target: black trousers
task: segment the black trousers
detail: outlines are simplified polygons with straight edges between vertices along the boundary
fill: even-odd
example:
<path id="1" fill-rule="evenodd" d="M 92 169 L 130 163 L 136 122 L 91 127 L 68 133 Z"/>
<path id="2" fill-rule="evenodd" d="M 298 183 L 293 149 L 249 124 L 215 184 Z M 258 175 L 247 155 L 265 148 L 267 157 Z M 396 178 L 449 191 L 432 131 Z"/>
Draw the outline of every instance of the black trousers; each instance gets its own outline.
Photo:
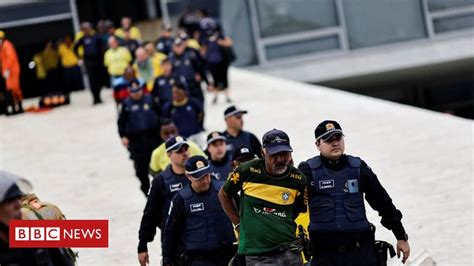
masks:
<path id="1" fill-rule="evenodd" d="M 209 71 L 210 71 L 214 81 L 214 86 L 219 90 L 226 90 L 228 87 L 228 73 L 229 63 L 225 61 L 222 62 L 217 64 L 209 64 Z"/>
<path id="2" fill-rule="evenodd" d="M 318 245 L 313 245 L 313 258 L 310 265 L 341 266 L 376 266 L 376 260 L 375 247 L 373 242 L 367 241 L 366 241 L 336 246 Z"/>
<path id="3" fill-rule="evenodd" d="M 160 145 L 161 140 L 157 133 L 156 135 L 146 134 L 135 135 L 135 136 L 129 138 L 129 149 L 131 157 L 134 163 L 135 173 L 136 176 L 139 180 L 141 185 L 140 186 L 141 191 L 147 196 L 149 191 L 150 186 L 149 171 L 149 166 L 152 153 L 154 149 Z"/>
<path id="4" fill-rule="evenodd" d="M 201 104 L 203 107 L 204 105 L 204 95 L 202 91 L 201 84 L 201 82 L 190 81 L 189 83 L 188 81 L 189 91 L 189 96 L 194 98 L 198 100 Z"/>
<path id="5" fill-rule="evenodd" d="M 64 94 L 68 94 L 72 91 L 84 90 L 84 86 L 82 78 L 82 74 L 80 69 L 79 66 L 75 66 L 71 67 L 63 67 L 64 85 L 65 85 L 63 91 Z"/>
<path id="6" fill-rule="evenodd" d="M 93 98 L 94 103 L 98 103 L 102 102 L 100 95 L 100 93 L 103 81 L 102 72 L 102 61 L 95 59 L 88 59 L 86 57 L 84 61 L 89 79 L 90 87 Z"/>

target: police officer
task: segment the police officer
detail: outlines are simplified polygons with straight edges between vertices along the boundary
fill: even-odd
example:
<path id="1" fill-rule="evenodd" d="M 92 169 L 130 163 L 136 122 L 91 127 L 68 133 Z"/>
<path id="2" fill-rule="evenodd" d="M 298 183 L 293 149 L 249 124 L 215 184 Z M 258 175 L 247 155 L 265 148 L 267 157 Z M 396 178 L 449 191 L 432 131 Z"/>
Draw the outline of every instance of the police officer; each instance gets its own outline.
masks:
<path id="1" fill-rule="evenodd" d="M 237 107 L 233 105 L 224 110 L 224 117 L 227 128 L 223 133 L 226 138 L 227 144 L 227 148 L 231 153 L 235 147 L 246 146 L 251 148 L 253 153 L 257 154 L 257 156 L 261 157 L 260 153 L 262 146 L 260 142 L 257 137 L 253 134 L 247 131 L 243 130 L 243 115 L 249 113 L 245 110 L 242 110 Z"/>
<path id="2" fill-rule="evenodd" d="M 299 168 L 309 179 L 308 185 L 310 221 L 309 229 L 313 250 L 313 256 L 312 265 L 376 265 L 376 256 L 374 250 L 374 236 L 366 216 L 363 197 L 364 195 L 371 207 L 377 211 L 382 218 L 381 223 L 387 228 L 392 231 L 397 239 L 397 252 L 399 257 L 403 253 L 403 263 L 408 259 L 410 252 L 407 235 L 401 222 L 402 214 L 394 205 L 390 197 L 368 165 L 359 158 L 344 154 L 344 136 L 341 126 L 335 121 L 327 120 L 320 123 L 315 130 L 316 146 L 321 154 L 299 164 Z"/>
<path id="3" fill-rule="evenodd" d="M 166 55 L 167 55 L 171 52 L 174 40 L 173 36 L 172 35 L 172 29 L 171 25 L 167 24 L 163 24 L 162 27 L 162 31 L 160 36 L 156 41 L 156 50 Z"/>
<path id="4" fill-rule="evenodd" d="M 209 163 L 212 170 L 217 179 L 225 180 L 228 176 L 232 170 L 231 161 L 230 151 L 229 153 L 226 149 L 226 137 L 220 132 L 215 131 L 208 134 L 207 139 L 207 151 L 209 159 Z"/>
<path id="5" fill-rule="evenodd" d="M 153 150 L 160 144 L 159 127 L 160 107 L 149 94 L 144 94 L 143 89 L 144 83 L 137 80 L 131 82 L 130 96 L 123 101 L 119 108 L 118 128 L 122 143 L 130 152 L 131 158 L 134 162 L 134 166 L 136 174 L 141 183 L 141 190 L 147 196 L 150 185 L 148 174 L 148 167 Z"/>
<path id="6" fill-rule="evenodd" d="M 184 245 L 185 265 L 191 265 L 222 266 L 227 265 L 237 248 L 232 244 L 236 241 L 231 222 L 224 212 L 218 198 L 218 193 L 224 182 L 211 178 L 212 170 L 206 158 L 199 156 L 193 156 L 186 163 L 186 176 L 189 180 L 191 184 L 178 193 L 173 199 L 170 209 L 164 232 L 163 251 L 163 261 L 164 265 L 171 265 L 176 262 L 179 252 L 180 240 L 182 240 Z"/>
<path id="7" fill-rule="evenodd" d="M 174 80 L 172 73 L 172 66 L 167 57 L 161 61 L 161 66 L 163 70 L 163 74 L 159 76 L 155 79 L 153 87 L 151 93 L 153 97 L 157 98 L 162 106 L 166 105 L 171 104 L 172 98 L 172 88 Z"/>
<path id="8" fill-rule="evenodd" d="M 84 46 L 84 53 L 83 57 L 89 79 L 92 94 L 93 98 L 93 105 L 102 103 L 100 92 L 101 88 L 105 83 L 104 73 L 106 73 L 103 63 L 103 54 L 105 50 L 103 46 L 101 38 L 93 32 L 92 26 L 89 22 L 85 22 L 81 25 L 84 35 L 77 42 L 74 47 L 74 50 L 77 55 L 80 56 L 79 51 L 79 47 Z"/>
<path id="9" fill-rule="evenodd" d="M 205 146 L 205 136 L 203 127 L 204 115 L 204 109 L 200 102 L 193 98 L 188 96 L 188 92 L 183 84 L 179 82 L 174 82 L 172 90 L 172 101 L 163 107 L 163 112 L 164 116 L 171 118 L 179 130 L 180 134 L 192 140 L 202 147 Z"/>
<path id="10" fill-rule="evenodd" d="M 142 218 L 139 231 L 138 257 L 140 264 L 144 266 L 148 261 L 148 256 L 147 243 L 153 241 L 156 231 L 156 226 L 163 230 L 168 214 L 168 210 L 172 199 L 175 194 L 186 186 L 189 182 L 185 175 L 185 162 L 190 157 L 188 150 L 189 146 L 185 138 L 180 136 L 170 138 L 165 142 L 167 154 L 170 159 L 171 163 L 163 172 L 153 179 L 152 184 Z"/>
<path id="11" fill-rule="evenodd" d="M 186 41 L 179 37 L 175 39 L 173 46 L 172 51 L 169 56 L 169 59 L 172 65 L 175 80 L 179 80 L 187 85 L 191 97 L 196 98 L 202 105 L 204 102 L 204 98 L 202 90 L 200 84 L 202 80 L 202 77 L 198 60 L 192 55 L 194 54 L 186 50 Z M 184 83 L 181 79 L 181 76 L 184 80 Z"/>

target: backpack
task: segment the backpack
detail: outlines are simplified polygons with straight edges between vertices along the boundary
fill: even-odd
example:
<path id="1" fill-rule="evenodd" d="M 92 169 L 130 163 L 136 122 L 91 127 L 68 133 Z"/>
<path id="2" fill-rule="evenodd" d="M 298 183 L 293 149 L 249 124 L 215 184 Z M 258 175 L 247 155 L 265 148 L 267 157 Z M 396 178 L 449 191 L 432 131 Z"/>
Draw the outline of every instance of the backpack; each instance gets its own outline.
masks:
<path id="1" fill-rule="evenodd" d="M 40 201 L 38 197 L 34 194 L 28 194 L 22 197 L 22 206 L 21 210 L 22 214 L 22 220 L 66 220 L 65 216 L 59 208 L 55 205 L 51 203 Z M 78 252 L 74 252 L 71 248 L 58 248 L 57 251 L 51 252 L 52 256 L 54 254 L 59 261 L 61 265 L 75 265 L 78 257 Z"/>

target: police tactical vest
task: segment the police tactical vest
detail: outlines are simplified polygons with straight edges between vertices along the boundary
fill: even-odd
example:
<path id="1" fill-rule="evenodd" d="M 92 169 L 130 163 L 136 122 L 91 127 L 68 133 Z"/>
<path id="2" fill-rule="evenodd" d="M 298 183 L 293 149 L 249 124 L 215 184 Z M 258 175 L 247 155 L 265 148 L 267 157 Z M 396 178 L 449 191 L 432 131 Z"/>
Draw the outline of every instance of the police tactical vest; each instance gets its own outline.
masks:
<path id="1" fill-rule="evenodd" d="M 176 193 L 180 191 L 186 186 L 189 184 L 189 180 L 185 177 L 179 177 L 173 173 L 171 169 L 171 165 L 169 165 L 161 175 L 163 178 L 165 190 L 165 201 L 164 205 L 162 209 L 163 216 L 161 217 L 164 217 L 163 222 L 166 222 L 166 217 L 167 219 L 169 209 L 172 199 Z"/>
<path id="2" fill-rule="evenodd" d="M 251 144 L 250 141 L 251 137 L 250 133 L 245 131 L 241 131 L 241 133 L 236 137 L 235 138 L 230 136 L 227 132 L 224 132 L 227 138 L 226 140 L 227 144 L 226 147 L 228 152 L 232 153 L 233 150 L 241 146 L 246 146 L 250 148 L 252 148 L 250 144 Z M 261 151 L 252 151 L 255 153 L 259 153 Z"/>
<path id="3" fill-rule="evenodd" d="M 186 212 L 185 230 L 184 235 L 185 248 L 187 252 L 202 250 L 210 251 L 229 246 L 236 240 L 234 234 L 233 227 L 231 222 L 224 212 L 218 198 L 218 192 L 224 182 L 213 179 L 208 192 L 202 193 L 193 192 L 190 186 L 187 186 L 180 194 L 184 200 Z"/>
<path id="4" fill-rule="evenodd" d="M 225 157 L 227 158 L 223 158 L 226 160 L 226 164 L 216 165 L 210 160 L 209 161 L 210 166 L 213 172 L 215 177 L 220 180 L 226 180 L 232 170 L 231 162 L 230 160 L 230 156 Z"/>
<path id="5" fill-rule="evenodd" d="M 126 132 L 129 134 L 134 134 L 153 129 L 158 127 L 158 116 L 152 108 L 154 104 L 153 100 L 151 95 L 144 95 L 142 99 L 138 101 L 134 101 L 129 98 L 124 102 L 123 108 L 128 111 L 128 115 Z"/>
<path id="6" fill-rule="evenodd" d="M 360 170 L 361 162 L 360 158 L 348 156 L 348 163 L 344 169 L 340 171 L 332 171 L 324 166 L 321 161 L 320 157 L 317 156 L 307 161 L 311 169 L 312 174 L 311 187 L 313 196 L 309 199 L 310 219 L 309 231 L 322 232 L 360 232 L 369 230 L 369 224 L 366 216 L 363 195 L 359 188 L 360 180 Z"/>
<path id="7" fill-rule="evenodd" d="M 195 69 L 193 68 L 192 61 L 193 60 L 188 52 L 185 51 L 182 55 L 179 56 L 174 54 L 170 55 L 169 59 L 173 67 L 173 73 L 178 76 L 183 76 L 188 83 L 190 82 L 194 82 L 195 78 Z"/>

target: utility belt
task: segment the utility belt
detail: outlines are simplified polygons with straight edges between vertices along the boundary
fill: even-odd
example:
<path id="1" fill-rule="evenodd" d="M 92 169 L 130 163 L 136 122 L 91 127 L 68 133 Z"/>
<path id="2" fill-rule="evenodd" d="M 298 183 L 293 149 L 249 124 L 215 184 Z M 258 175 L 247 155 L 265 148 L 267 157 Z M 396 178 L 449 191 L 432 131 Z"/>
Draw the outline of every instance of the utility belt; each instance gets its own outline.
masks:
<path id="1" fill-rule="evenodd" d="M 371 231 L 364 231 L 360 232 L 347 232 L 343 233 L 337 232 L 323 233 L 315 232 L 310 232 L 310 236 L 312 244 L 313 249 L 321 249 L 325 250 L 336 249 L 341 246 L 345 246 L 350 249 L 360 246 L 360 243 L 374 243 L 375 239 L 374 233 Z"/>
<path id="2" fill-rule="evenodd" d="M 340 253 L 344 253 L 349 252 L 360 247 L 363 243 L 359 241 L 347 243 L 342 244 L 320 245 L 314 245 L 313 248 L 313 252 L 324 252 L 328 251 Z"/>
<path id="3" fill-rule="evenodd" d="M 376 259 L 377 260 L 376 265 L 381 266 L 386 266 L 388 258 L 387 252 L 392 259 L 395 255 L 395 251 L 393 246 L 385 241 L 375 240 L 375 233 L 376 229 L 374 225 L 370 223 L 370 231 L 366 231 L 357 233 L 350 233 L 349 241 L 338 242 L 338 240 L 344 235 L 334 234 L 321 234 L 311 233 L 312 240 L 312 250 L 313 254 L 330 251 L 331 252 L 344 253 L 349 252 L 362 246 L 369 246 L 374 248 Z"/>

